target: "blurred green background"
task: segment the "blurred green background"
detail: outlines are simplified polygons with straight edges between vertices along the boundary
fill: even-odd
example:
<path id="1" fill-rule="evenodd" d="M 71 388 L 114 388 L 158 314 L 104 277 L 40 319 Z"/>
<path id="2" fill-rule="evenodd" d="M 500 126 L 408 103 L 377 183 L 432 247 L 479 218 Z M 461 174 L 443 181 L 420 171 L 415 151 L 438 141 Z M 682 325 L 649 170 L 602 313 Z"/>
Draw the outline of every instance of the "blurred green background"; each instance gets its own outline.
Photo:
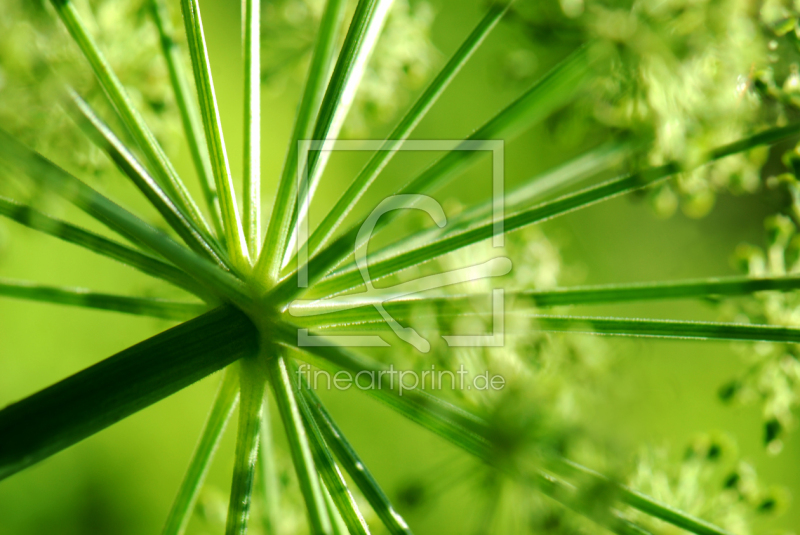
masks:
<path id="1" fill-rule="evenodd" d="M 0 535 L 158 533 L 188 462 L 218 382 L 215 375 L 0 484 Z M 599 411 L 622 452 L 633 452 L 639 444 L 673 444 L 677 452 L 696 433 L 719 429 L 735 437 L 744 458 L 754 463 L 764 483 L 784 486 L 800 496 L 800 437 L 790 432 L 780 455 L 767 455 L 763 449 L 762 422 L 758 407 L 730 408 L 717 401 L 716 389 L 743 368 L 739 357 L 727 343 L 608 338 L 603 342 L 622 359 L 610 383 L 615 393 Z M 565 265 L 579 275 L 569 282 L 592 283 L 651 281 L 734 274 L 729 257 L 740 242 L 763 245 L 763 220 L 785 202 L 778 194 L 762 193 L 739 197 L 722 194 L 708 217 L 697 220 L 678 214 L 667 220 L 658 219 L 643 199 L 619 198 L 547 223 L 541 228 L 560 246 Z M 447 474 L 453 465 L 473 466 L 455 449 L 359 393 L 323 393 L 345 431 L 391 497 L 403 497 L 398 508 L 418 534 L 465 533 L 476 520 L 480 491 L 466 473 L 454 479 L 449 491 L 442 485 L 427 489 L 432 474 Z M 15 401 L 171 326 L 158 320 L 2 299 L 0 310 L 0 406 Z M 532 78 L 510 83 L 500 71 L 509 51 L 526 44 L 517 30 L 500 25 L 413 135 L 416 139 L 465 137 L 512 99 L 567 52 L 556 48 L 533 50 Z M 164 287 L 120 265 L 4 221 L 0 223 L 0 276 L 131 294 L 164 292 Z M 220 107 L 234 176 L 241 177 L 241 65 L 238 5 L 233 2 L 204 2 L 206 29 Z M 283 89 L 263 91 L 263 162 L 265 206 L 271 203 L 296 105 L 297 86 L 288 83 Z M 506 147 L 508 187 L 566 159 L 575 148 L 553 150 L 552 130 L 539 126 Z M 479 3 L 456 0 L 436 0 L 432 39 L 445 59 L 482 16 Z M 669 302 L 582 308 L 578 314 L 709 320 L 717 318 L 713 307 L 695 302 Z M 333 200 L 359 168 L 358 158 L 335 160 L 320 190 L 322 202 Z M 229 486 L 234 435 L 228 430 L 207 482 L 224 496 Z M 441 199 L 454 197 L 465 203 L 481 196 L 476 177 L 476 170 L 439 195 Z M 120 182 L 103 184 L 108 194 L 138 211 L 143 206 L 135 191 Z M 786 514 L 761 526 L 763 531 L 800 526 L 800 507 L 791 507 Z M 181 170 L 192 176 L 188 151 L 182 144 L 175 157 Z M 62 215 L 88 226 L 94 225 L 66 206 Z M 417 505 L 407 489 L 416 489 L 424 502 Z M 386 185 L 403 169 L 387 172 Z M 377 138 L 388 129 L 383 125 L 370 134 Z"/>

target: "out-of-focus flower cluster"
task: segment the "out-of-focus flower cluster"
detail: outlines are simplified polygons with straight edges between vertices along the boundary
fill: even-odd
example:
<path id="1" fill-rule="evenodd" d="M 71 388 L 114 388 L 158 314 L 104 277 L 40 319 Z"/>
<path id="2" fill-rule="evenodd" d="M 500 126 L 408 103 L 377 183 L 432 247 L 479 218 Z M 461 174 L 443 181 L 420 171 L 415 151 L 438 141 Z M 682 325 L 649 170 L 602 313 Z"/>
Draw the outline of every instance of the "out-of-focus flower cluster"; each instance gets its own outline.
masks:
<path id="1" fill-rule="evenodd" d="M 638 456 L 628 484 L 632 488 L 680 510 L 704 519 L 728 531 L 742 535 L 753 533 L 753 522 L 757 517 L 780 513 L 788 505 L 788 496 L 782 488 L 767 488 L 760 482 L 752 465 L 740 459 L 734 443 L 728 436 L 716 434 L 707 434 L 698 437 L 687 446 L 682 459 L 676 460 L 667 448 L 642 450 Z M 623 513 L 626 517 L 653 533 L 672 534 L 685 533 L 681 529 L 628 507 Z"/>
<path id="2" fill-rule="evenodd" d="M 738 349 L 747 365 L 747 370 L 735 379 L 721 387 L 719 394 L 723 401 L 745 403 L 759 402 L 763 405 L 764 427 L 764 442 L 770 452 L 777 453 L 782 449 L 782 433 L 794 424 L 796 418 L 794 414 L 800 404 L 800 351 L 795 344 L 775 344 L 762 343 L 742 345 Z M 735 260 L 741 270 L 753 277 L 780 276 L 800 273 L 800 235 L 793 219 L 784 215 L 776 215 L 767 219 L 765 224 L 767 231 L 767 248 L 762 249 L 749 245 L 741 245 L 736 252 Z M 763 292 L 753 297 L 733 300 L 724 303 L 721 308 L 723 317 L 728 320 L 793 327 L 800 327 L 800 291 L 786 292 Z M 800 195 L 795 179 L 788 180 L 788 186 L 796 195 Z"/>
<path id="3" fill-rule="evenodd" d="M 428 35 L 434 16 L 433 8 L 425 1 L 395 0 L 357 93 L 356 98 L 345 125 L 346 132 L 353 135 L 367 135 L 371 127 L 391 120 L 406 103 L 410 91 L 418 88 L 426 80 L 439 55 Z M 279 0 L 265 5 L 262 38 L 262 79 L 268 86 L 279 87 L 287 83 L 296 83 L 304 79 L 307 62 L 314 44 L 313 37 L 319 24 L 324 5 L 323 0 Z"/>
<path id="4" fill-rule="evenodd" d="M 124 132 L 115 121 L 112 109 L 95 80 L 92 71 L 47 1 L 7 0 L 0 5 L 0 123 L 22 140 L 68 168 L 82 171 L 81 176 L 92 174 L 99 176 L 113 167 L 110 161 L 86 139 L 60 106 L 66 97 L 65 85 L 72 86 L 99 110 L 103 116 L 120 134 Z M 150 15 L 150 0 L 108 0 L 97 2 L 75 0 L 74 4 L 106 58 L 122 82 L 137 108 L 168 151 L 180 137 L 177 111 L 171 110 L 174 104 L 165 64 L 160 54 L 158 35 Z"/>
<path id="5" fill-rule="evenodd" d="M 527 53 L 535 55 L 538 46 L 590 44 L 598 57 L 611 58 L 603 64 L 584 102 L 596 122 L 607 128 L 650 141 L 640 163 L 654 165 L 674 160 L 693 166 L 711 149 L 753 133 L 766 126 L 783 125 L 797 114 L 800 88 L 798 69 L 800 34 L 797 10 L 791 2 L 771 1 L 754 4 L 745 0 L 636 0 L 631 3 L 608 0 L 562 0 L 546 2 L 519 1 L 512 17 L 532 42 Z M 769 152 L 763 149 L 731 157 L 684 174 L 651 192 L 652 204 L 661 215 L 671 215 L 679 205 L 689 216 L 700 217 L 713 207 L 716 191 L 751 192 L 761 187 L 760 172 Z"/>

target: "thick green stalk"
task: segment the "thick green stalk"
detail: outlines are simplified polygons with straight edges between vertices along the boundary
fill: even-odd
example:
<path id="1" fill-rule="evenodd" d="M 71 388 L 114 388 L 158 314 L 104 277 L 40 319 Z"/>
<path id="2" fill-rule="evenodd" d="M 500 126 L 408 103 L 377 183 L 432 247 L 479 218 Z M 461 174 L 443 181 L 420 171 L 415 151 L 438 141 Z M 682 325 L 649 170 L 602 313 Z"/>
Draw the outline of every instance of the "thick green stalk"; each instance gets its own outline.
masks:
<path id="1" fill-rule="evenodd" d="M 330 493 L 323 482 L 322 485 L 324 495 L 326 506 L 332 527 L 332 535 L 349 535 L 348 528 L 340 512 L 337 508 Z"/>
<path id="2" fill-rule="evenodd" d="M 181 535 L 185 532 L 207 473 L 226 426 L 238 401 L 239 395 L 239 377 L 235 368 L 229 368 L 223 371 L 223 376 L 212 406 L 178 493 L 172 506 L 168 517 L 161 535 Z"/>
<path id="3" fill-rule="evenodd" d="M 487 13 L 456 51 L 447 63 L 389 135 L 383 145 L 370 160 L 336 204 L 314 231 L 310 238 L 308 247 L 311 255 L 315 254 L 321 246 L 325 244 L 396 153 L 411 133 L 425 116 L 484 40 L 513 2 L 497 2 L 492 5 Z"/>
<path id="4" fill-rule="evenodd" d="M 305 500 L 312 535 L 331 535 L 331 525 L 326 508 L 323 492 L 313 458 L 306 429 L 304 425 L 296 394 L 296 389 L 290 376 L 285 357 L 279 353 L 270 358 L 267 362 L 271 385 L 273 390 L 286 432 L 290 450 L 301 491 Z"/>
<path id="5" fill-rule="evenodd" d="M 214 295 L 182 271 L 163 261 L 125 245 L 49 216 L 30 207 L 21 205 L 11 200 L 0 197 L 0 214 L 30 228 L 74 244 L 132 267 L 148 275 L 159 278 L 188 291 L 207 301 L 216 301 Z"/>
<path id="6" fill-rule="evenodd" d="M 181 0 L 184 23 L 192 60 L 195 83 L 198 93 L 204 128 L 217 190 L 219 195 L 225 235 L 229 254 L 237 268 L 244 270 L 249 267 L 248 249 L 241 222 L 238 215 L 235 196 L 223 134 L 220 116 L 215 93 L 198 0 Z"/>
<path id="7" fill-rule="evenodd" d="M 251 502 L 256 463 L 258 457 L 259 439 L 266 387 L 266 375 L 256 356 L 239 360 L 239 371 L 241 399 L 233 475 L 226 529 L 226 535 L 244 535 L 247 531 Z"/>
<path id="8" fill-rule="evenodd" d="M 326 442 L 330 447 L 339 461 L 359 488 L 375 512 L 379 516 L 390 533 L 394 535 L 414 535 L 407 523 L 392 505 L 386 495 L 346 438 L 315 393 L 306 383 L 301 390 L 313 417 L 323 434 Z"/>
<path id="9" fill-rule="evenodd" d="M 166 188 L 176 204 L 181 208 L 185 215 L 193 221 L 205 237 L 210 238 L 210 230 L 198 209 L 157 140 L 133 105 L 122 84 L 90 35 L 71 0 L 50 0 L 62 21 L 91 66 L 98 80 L 119 114 L 123 122 L 137 143 L 146 155 L 162 186 Z"/>
<path id="10" fill-rule="evenodd" d="M 0 409 L 0 480 L 5 478 L 62 450 L 178 391 L 246 355 L 257 352 L 258 338 L 254 327 L 247 317 L 231 307 L 222 307 L 142 342 L 20 401 Z"/>
<path id="11" fill-rule="evenodd" d="M 682 170 L 676 162 L 648 169 L 615 179 L 507 216 L 502 220 L 505 233 L 550 219 L 657 183 Z M 495 228 L 494 221 L 481 226 L 448 236 L 393 257 L 370 264 L 370 274 L 373 281 L 475 243 L 491 238 Z M 705 163 L 736 153 L 793 136 L 800 132 L 800 123 L 785 127 L 772 129 L 714 150 L 707 155 Z M 336 294 L 361 285 L 363 280 L 359 269 L 350 269 L 329 277 L 316 286 L 315 291 L 324 296 Z M 276 291 L 275 297 L 285 298 Z"/>
<path id="12" fill-rule="evenodd" d="M 314 417 L 311 409 L 307 403 L 307 395 L 305 391 L 310 388 L 300 373 L 296 364 L 289 361 L 289 370 L 297 392 L 299 406 L 304 420 L 305 426 L 309 431 L 309 441 L 316 466 L 320 472 L 324 483 L 335 505 L 334 509 L 339 512 L 347 527 L 345 531 L 353 535 L 369 535 L 369 529 L 356 503 L 338 466 L 335 461 L 319 427 L 319 423 Z"/>
<path id="13" fill-rule="evenodd" d="M 0 129 L 0 158 L 15 166 L 52 191 L 60 195 L 111 229 L 134 242 L 145 245 L 194 277 L 216 293 L 240 304 L 250 303 L 250 297 L 241 281 L 228 272 L 185 248 L 166 235 L 148 225 L 136 216 L 106 198 L 84 183 L 42 156 L 24 145 Z"/>
<path id="14" fill-rule="evenodd" d="M 150 9 L 159 33 L 161 46 L 168 70 L 173 91 L 181 118 L 183 128 L 207 207 L 213 224 L 218 236 L 223 236 L 222 219 L 217 191 L 207 147 L 205 143 L 203 128 L 195 102 L 195 98 L 186 73 L 180 48 L 173 37 L 174 30 L 164 0 L 150 0 Z"/>
<path id="15" fill-rule="evenodd" d="M 189 303 L 160 299 L 123 296 L 92 292 L 84 289 L 56 287 L 37 284 L 26 281 L 14 281 L 0 278 L 0 295 L 7 297 L 50 303 L 112 311 L 136 315 L 149 316 L 172 320 L 185 320 L 190 319 L 208 311 L 208 306 L 201 303 Z"/>
<path id="16" fill-rule="evenodd" d="M 287 241 L 289 237 L 293 211 L 297 197 L 298 141 L 312 138 L 314 125 L 323 98 L 336 51 L 340 28 L 347 2 L 343 0 L 327 0 L 311 59 L 308 74 L 300 102 L 276 196 L 263 247 L 255 268 L 255 279 L 270 285 L 277 280 L 283 258 L 281 252 L 285 250 Z"/>
<path id="17" fill-rule="evenodd" d="M 258 258 L 261 235 L 260 225 L 261 213 L 261 194 L 260 145 L 261 141 L 260 128 L 261 117 L 260 112 L 260 0 L 244 0 L 243 18 L 244 36 L 244 100 L 245 104 L 244 121 L 244 172 L 243 221 L 244 231 L 253 262 Z"/>
<path id="18" fill-rule="evenodd" d="M 203 235 L 172 201 L 168 195 L 133 155 L 94 111 L 77 93 L 69 89 L 70 99 L 66 107 L 68 111 L 78 125 L 97 147 L 105 152 L 109 157 L 143 194 L 164 219 L 192 250 L 227 268 L 225 261 L 226 255 L 218 249 L 215 241 L 207 241 Z"/>

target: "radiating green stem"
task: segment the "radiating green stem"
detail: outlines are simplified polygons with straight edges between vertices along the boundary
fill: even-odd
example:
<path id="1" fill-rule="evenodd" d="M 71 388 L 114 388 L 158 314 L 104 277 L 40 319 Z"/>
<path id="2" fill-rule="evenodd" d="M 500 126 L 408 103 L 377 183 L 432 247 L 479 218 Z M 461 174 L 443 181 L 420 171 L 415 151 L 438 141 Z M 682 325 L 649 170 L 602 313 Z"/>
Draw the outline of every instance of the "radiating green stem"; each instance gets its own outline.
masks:
<path id="1" fill-rule="evenodd" d="M 184 64 L 180 48 L 173 38 L 173 30 L 164 0 L 150 0 L 150 9 L 159 32 L 161 47 L 168 69 L 171 83 L 182 122 L 183 128 L 207 207 L 218 236 L 223 236 L 222 221 L 218 195 L 201 122 Z"/>
<path id="2" fill-rule="evenodd" d="M 289 373 L 285 357 L 280 352 L 267 361 L 267 367 L 269 371 L 270 381 L 282 419 L 286 433 L 301 491 L 304 497 L 312 535 L 331 535 L 331 524 L 329 519 L 321 486 L 313 458 L 306 429 L 303 423 L 301 412 L 299 408 L 294 385 Z"/>
<path id="3" fill-rule="evenodd" d="M 181 0 L 181 4 L 186 33 L 192 60 L 195 83 L 198 93 L 204 128 L 216 185 L 219 196 L 228 251 L 234 263 L 240 270 L 249 268 L 248 249 L 241 222 L 238 215 L 234 190 L 222 129 L 221 121 L 215 93 L 198 0 Z"/>
<path id="4" fill-rule="evenodd" d="M 328 140 L 336 140 L 352 103 L 369 59 L 380 34 L 393 0 L 359 0 L 323 100 L 314 130 L 312 139 L 317 141 Z M 298 162 L 301 168 L 305 167 L 298 191 L 298 203 L 293 208 L 292 226 L 307 217 L 305 205 L 311 202 L 325 168 L 331 152 L 327 151 L 312 150 L 307 153 L 307 160 Z"/>
<path id="5" fill-rule="evenodd" d="M 226 535 L 244 535 L 247 531 L 258 450 L 266 384 L 266 373 L 256 356 L 239 360 L 239 371 L 241 399 L 233 475 L 226 529 Z"/>
<path id="6" fill-rule="evenodd" d="M 159 278 L 186 290 L 208 301 L 216 301 L 214 295 L 182 271 L 171 265 L 149 255 L 117 242 L 49 216 L 30 207 L 21 205 L 11 200 L 0 197 L 0 214 L 30 228 L 44 233 L 128 265 L 146 274 Z"/>
<path id="7" fill-rule="evenodd" d="M 414 535 L 407 523 L 392 505 L 386 495 L 346 438 L 315 393 L 305 382 L 302 391 L 312 416 L 319 426 L 326 442 L 331 448 L 335 455 L 366 498 L 375 512 L 379 516 L 390 533 L 394 535 Z"/>
<path id="8" fill-rule="evenodd" d="M 194 509 L 195 505 L 215 452 L 219 444 L 226 426 L 238 401 L 239 395 L 239 380 L 238 367 L 234 366 L 225 370 L 209 414 L 192 457 L 187 471 L 163 529 L 161 535 L 182 535 L 185 531 Z"/>
<path id="9" fill-rule="evenodd" d="M 119 206 L 61 168 L 21 143 L 4 131 L 0 129 L 0 159 L 7 161 L 53 192 L 60 195 L 114 231 L 136 243 L 143 244 L 188 273 L 218 294 L 240 304 L 248 304 L 251 299 L 243 284 L 233 275 L 182 246 L 163 233 L 156 230 L 128 211 Z"/>
<path id="10" fill-rule="evenodd" d="M 244 100 L 245 104 L 244 123 L 244 160 L 243 171 L 244 175 L 243 218 L 244 231 L 252 259 L 255 263 L 258 257 L 261 235 L 260 225 L 261 213 L 261 194 L 260 145 L 261 141 L 260 126 L 260 0 L 244 0 L 243 20 L 244 34 Z"/>
<path id="11" fill-rule="evenodd" d="M 505 233 L 533 224 L 541 222 L 657 183 L 683 170 L 677 163 L 673 162 L 660 166 L 651 168 L 612 180 L 504 217 L 502 225 Z M 373 281 L 386 276 L 433 259 L 466 246 L 491 238 L 495 231 L 495 223 L 491 222 L 481 226 L 448 236 L 396 256 L 370 264 L 370 274 Z M 715 149 L 708 154 L 705 161 L 711 161 L 764 144 L 774 143 L 780 140 L 797 135 L 800 130 L 800 124 L 794 124 L 786 127 L 771 129 L 743 140 Z M 332 295 L 361 285 L 363 280 L 359 269 L 350 269 L 327 278 L 314 288 L 321 295 Z M 279 295 L 276 289 L 275 298 Z"/>
<path id="12" fill-rule="evenodd" d="M 380 150 L 377 151 L 336 204 L 314 231 L 309 241 L 309 250 L 312 255 L 318 252 L 319 247 L 325 244 L 347 215 L 393 157 L 398 149 L 428 112 L 484 40 L 513 2 L 497 2 L 492 5 L 487 13 L 453 55 L 447 63 L 389 135 Z"/>
<path id="13" fill-rule="evenodd" d="M 166 221 L 192 250 L 228 268 L 225 262 L 226 256 L 216 245 L 216 243 L 207 241 L 191 222 L 172 201 L 167 194 L 94 111 L 77 93 L 69 89 L 70 99 L 66 107 L 78 125 L 95 144 L 106 153 L 109 157 L 145 196 Z"/>
<path id="14" fill-rule="evenodd" d="M 0 409 L 0 480 L 5 478 L 54 454 L 186 387 L 246 355 L 253 355 L 259 346 L 256 331 L 249 319 L 237 310 L 229 307 L 222 307 L 142 342 L 20 401 Z"/>
<path id="15" fill-rule="evenodd" d="M 47 286 L 25 281 L 16 281 L 0 278 L 0 295 L 13 298 L 119 312 L 130 314 L 155 317 L 172 320 L 185 320 L 190 319 L 208 311 L 208 306 L 200 303 L 189 303 L 160 299 L 122 296 L 92 292 L 84 289 Z"/>
<path id="16" fill-rule="evenodd" d="M 316 466 L 319 470 L 326 488 L 335 504 L 335 508 L 341 515 L 346 525 L 345 531 L 353 535 L 369 535 L 369 529 L 356 503 L 338 466 L 334 460 L 331 452 L 322 435 L 319 425 L 312 414 L 312 410 L 306 402 L 307 397 L 304 391 L 309 388 L 294 362 L 289 361 L 288 369 L 295 386 L 298 396 L 297 400 L 303 417 L 306 428 L 309 432 L 309 441 Z"/>
<path id="17" fill-rule="evenodd" d="M 323 482 L 322 487 L 328 513 L 331 522 L 333 535 L 349 535 L 348 528 L 330 493 Z"/>
<path id="18" fill-rule="evenodd" d="M 401 396 L 399 389 L 387 385 L 385 380 L 380 387 L 367 388 L 366 392 L 380 400 L 396 411 L 491 465 L 497 462 L 490 438 L 492 434 L 490 423 L 419 389 L 404 389 Z M 671 508 L 643 495 L 637 500 L 632 494 L 626 501 L 629 505 L 655 517 L 702 535 L 730 535 L 729 533 L 683 512 Z M 340 347 L 333 345 L 316 345 L 299 348 L 303 353 L 319 358 L 313 362 L 324 368 L 338 368 L 346 370 L 353 374 L 386 370 L 382 365 L 366 360 Z M 282 328 L 275 333 L 287 347 L 297 347 L 297 333 L 293 328 Z M 553 481 L 552 477 L 538 471 L 533 474 L 534 479 L 541 481 Z M 624 495 L 627 487 L 615 484 Z M 702 531 L 695 531 L 687 526 L 693 526 Z"/>
<path id="19" fill-rule="evenodd" d="M 262 525 L 265 535 L 278 535 L 278 520 L 280 512 L 280 487 L 278 471 L 276 463 L 269 405 L 268 403 L 269 397 L 265 392 L 262 414 L 258 457 L 258 464 L 260 468 L 260 475 L 259 479 L 263 501 Z"/>
<path id="20" fill-rule="evenodd" d="M 255 279 L 270 285 L 277 280 L 283 258 L 280 252 L 285 250 L 290 231 L 293 210 L 297 197 L 298 141 L 311 138 L 315 121 L 323 98 L 331 67 L 334 59 L 342 21 L 347 4 L 346 0 L 327 0 L 321 19 L 316 41 L 290 141 L 263 247 L 255 268 Z"/>
<path id="21" fill-rule="evenodd" d="M 170 195 L 188 218 L 192 220 L 203 235 L 210 239 L 210 230 L 198 209 L 157 140 L 133 105 L 123 86 L 88 31 L 71 0 L 50 0 L 69 32 L 91 66 L 98 80 L 119 114 L 123 122 L 147 157 L 163 187 L 167 188 Z"/>
<path id="22" fill-rule="evenodd" d="M 397 195 L 427 193 L 438 188 L 478 161 L 487 150 L 473 150 L 485 140 L 509 140 L 569 102 L 582 87 L 589 74 L 588 64 L 585 49 L 581 48 L 536 83 L 526 92 L 472 134 L 464 143 L 471 144 L 471 150 L 453 150 L 428 168 L 408 184 L 398 190 Z M 360 221 L 326 246 L 310 260 L 308 272 L 308 284 L 312 285 L 351 254 L 354 248 L 364 246 L 355 242 L 364 221 Z M 295 274 L 289 274 L 273 291 L 273 295 L 289 299 L 299 292 Z M 373 234 L 382 229 L 401 214 L 403 210 L 394 210 L 383 215 L 376 225 Z"/>

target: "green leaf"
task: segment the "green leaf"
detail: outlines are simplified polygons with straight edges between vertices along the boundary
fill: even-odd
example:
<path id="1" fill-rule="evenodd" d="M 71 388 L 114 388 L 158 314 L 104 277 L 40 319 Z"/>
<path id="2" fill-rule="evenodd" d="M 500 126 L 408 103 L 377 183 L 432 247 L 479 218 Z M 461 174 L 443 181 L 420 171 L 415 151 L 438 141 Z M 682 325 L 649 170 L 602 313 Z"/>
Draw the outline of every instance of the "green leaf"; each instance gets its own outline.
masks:
<path id="1" fill-rule="evenodd" d="M 239 410 L 239 420 L 234 461 L 233 477 L 226 528 L 226 535 L 244 535 L 247 531 L 258 450 L 262 416 L 264 406 L 263 402 L 266 390 L 266 376 L 258 362 L 257 355 L 239 360 L 241 400 Z"/>
<path id="2" fill-rule="evenodd" d="M 331 497 L 346 526 L 345 532 L 354 535 L 369 535 L 369 529 L 354 499 L 340 470 L 337 465 L 307 402 L 306 391 L 310 389 L 299 372 L 297 365 L 289 360 L 289 371 L 296 388 L 298 402 L 306 427 L 309 431 L 309 441 L 316 466 Z"/>
<path id="3" fill-rule="evenodd" d="M 390 533 L 394 535 L 414 535 L 407 523 L 391 504 L 386 495 L 346 438 L 315 393 L 306 383 L 301 390 L 313 418 L 317 423 L 323 434 L 325 440 L 350 476 L 359 488 L 375 512 L 379 516 Z"/>
<path id="4" fill-rule="evenodd" d="M 78 125 L 97 147 L 102 149 L 119 168 L 145 196 L 166 221 L 192 250 L 226 267 L 225 260 L 226 256 L 218 248 L 214 239 L 203 235 L 201 231 L 179 209 L 160 186 L 149 174 L 136 158 L 115 135 L 111 130 L 96 114 L 89 105 L 73 90 L 69 89 L 70 99 L 66 108 Z"/>
<path id="5" fill-rule="evenodd" d="M 183 320 L 190 319 L 207 311 L 209 306 L 199 303 L 190 303 L 159 299 L 122 296 L 92 292 L 84 289 L 56 287 L 37 284 L 26 281 L 17 281 L 0 278 L 0 295 L 19 299 L 120 312 L 130 314 L 155 317 L 172 320 Z"/>
<path id="6" fill-rule="evenodd" d="M 311 532 L 316 535 L 331 535 L 331 525 L 326 506 L 322 487 L 315 466 L 306 429 L 303 423 L 295 388 L 281 349 L 277 349 L 278 354 L 272 355 L 267 362 L 271 384 L 286 432 L 290 450 L 301 491 L 305 500 Z"/>
<path id="7" fill-rule="evenodd" d="M 205 234 L 210 236 L 210 230 L 198 209 L 157 140 L 133 105 L 123 86 L 88 31 L 71 0 L 50 0 L 62 21 L 94 71 L 95 75 L 136 142 L 144 152 L 158 179 L 167 190 L 174 201 L 181 209 Z"/>
<path id="8" fill-rule="evenodd" d="M 238 401 L 239 395 L 239 378 L 236 369 L 229 368 L 223 371 L 223 376 L 212 406 L 186 473 L 162 531 L 162 535 L 182 535 L 185 531 L 195 506 L 200 491 L 209 469 L 211 461 L 219 444 L 226 426 Z"/>
<path id="9" fill-rule="evenodd" d="M 260 0 L 245 0 L 243 12 L 244 40 L 244 100 L 245 104 L 244 123 L 244 194 L 243 223 L 245 236 L 254 261 L 258 258 L 261 235 L 260 227 L 261 211 L 261 192 L 260 147 L 261 141 L 260 126 Z"/>
<path id="10" fill-rule="evenodd" d="M 150 0 L 150 10 L 158 30 L 162 50 L 167 66 L 173 91 L 181 118 L 183 128 L 207 207 L 211 216 L 212 223 L 219 237 L 224 235 L 219 199 L 207 147 L 205 143 L 203 128 L 184 65 L 180 47 L 173 37 L 173 30 L 166 4 L 163 0 Z"/>
<path id="11" fill-rule="evenodd" d="M 4 131 L 0 129 L 0 158 L 15 166 L 56 193 L 60 195 L 108 227 L 134 242 L 145 245 L 194 277 L 215 292 L 241 304 L 250 302 L 250 298 L 241 282 L 233 275 L 183 247 L 166 235 L 149 226 L 140 219 L 100 194 L 84 183 L 45 158 L 16 140 Z"/>
<path id="12" fill-rule="evenodd" d="M 242 357 L 257 352 L 258 341 L 254 327 L 246 316 L 232 308 L 221 307 L 142 342 L 16 403 L 9 405 L 0 411 L 0 480 L 5 478 L 62 450 L 178 391 Z"/>
<path id="13" fill-rule="evenodd" d="M 216 297 L 193 279 L 177 268 L 158 259 L 125 245 L 78 227 L 51 217 L 30 207 L 21 205 L 11 200 L 0 197 L 0 214 L 23 225 L 115 260 L 132 267 L 146 274 L 159 278 L 195 294 L 207 301 L 216 301 Z"/>
<path id="14" fill-rule="evenodd" d="M 219 194 L 226 240 L 230 256 L 239 270 L 246 270 L 249 266 L 248 249 L 243 230 L 237 211 L 235 196 L 215 93 L 198 0 L 181 0 L 184 24 L 192 60 L 195 83 L 198 93 L 204 128 L 217 190 Z"/>
<path id="15" fill-rule="evenodd" d="M 506 233 L 532 224 L 541 222 L 657 183 L 683 170 L 675 161 L 664 165 L 651 168 L 612 180 L 504 217 L 503 228 Z M 398 255 L 371 264 L 369 270 L 372 281 L 428 261 L 461 248 L 491 238 L 495 231 L 494 221 L 489 223 L 448 236 Z M 772 129 L 713 150 L 706 156 L 705 163 L 767 143 L 771 143 L 796 135 L 800 130 L 800 123 L 785 127 Z M 359 286 L 364 282 L 358 269 L 351 268 L 333 275 L 316 285 L 314 292 L 324 296 L 333 295 Z M 285 298 L 277 288 L 273 297 Z M 321 257 L 319 263 L 327 259 Z M 295 292 L 290 292 L 291 298 Z"/>

